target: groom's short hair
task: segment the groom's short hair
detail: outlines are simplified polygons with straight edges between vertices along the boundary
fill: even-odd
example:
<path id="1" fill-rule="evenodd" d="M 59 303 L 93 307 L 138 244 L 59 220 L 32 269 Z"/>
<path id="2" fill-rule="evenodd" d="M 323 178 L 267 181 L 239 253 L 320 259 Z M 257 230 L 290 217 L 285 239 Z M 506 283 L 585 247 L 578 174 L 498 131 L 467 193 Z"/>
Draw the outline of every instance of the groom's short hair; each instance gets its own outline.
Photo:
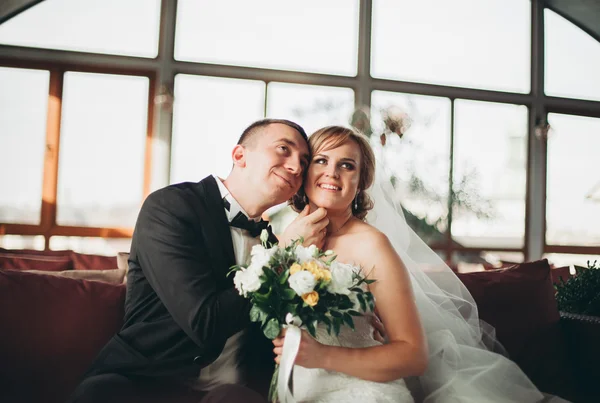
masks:
<path id="1" fill-rule="evenodd" d="M 303 138 L 308 145 L 308 137 L 304 129 L 298 124 L 294 122 L 284 119 L 278 119 L 266 118 L 253 123 L 245 129 L 239 139 L 237 144 L 247 146 L 255 135 L 259 133 L 266 127 L 272 124 L 282 124 L 290 127 L 296 130 Z"/>

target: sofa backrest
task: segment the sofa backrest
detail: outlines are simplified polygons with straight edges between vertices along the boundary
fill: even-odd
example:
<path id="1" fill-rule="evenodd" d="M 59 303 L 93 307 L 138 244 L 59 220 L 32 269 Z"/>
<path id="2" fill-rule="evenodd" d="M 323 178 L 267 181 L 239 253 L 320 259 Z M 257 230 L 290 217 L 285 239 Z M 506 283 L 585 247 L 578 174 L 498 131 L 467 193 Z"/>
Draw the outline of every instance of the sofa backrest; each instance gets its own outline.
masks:
<path id="1" fill-rule="evenodd" d="M 99 351 L 121 326 L 124 313 L 125 287 L 96 281 L 79 280 L 58 276 L 37 274 L 12 270 L 0 270 L 0 382 L 0 402 L 63 402 L 74 388 Z"/>
<path id="2" fill-rule="evenodd" d="M 504 269 L 457 274 L 472 295 L 478 307 L 480 319 L 492 325 L 496 330 L 496 336 L 508 353 L 509 357 L 517 363 L 541 391 L 567 397 L 573 395 L 575 387 L 569 351 L 562 331 L 549 264 L 547 259 L 515 265 Z"/>

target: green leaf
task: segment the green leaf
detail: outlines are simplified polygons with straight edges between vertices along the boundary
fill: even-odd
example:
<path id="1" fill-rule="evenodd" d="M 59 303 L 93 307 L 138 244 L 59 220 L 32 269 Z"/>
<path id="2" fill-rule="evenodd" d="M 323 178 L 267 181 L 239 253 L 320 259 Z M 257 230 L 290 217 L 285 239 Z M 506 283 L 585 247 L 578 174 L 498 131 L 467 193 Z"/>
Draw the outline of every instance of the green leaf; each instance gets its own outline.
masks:
<path id="1" fill-rule="evenodd" d="M 359 302 L 361 309 L 363 312 L 367 312 L 367 308 L 364 296 L 360 293 L 358 293 L 357 296 L 357 298 Z"/>
<path id="2" fill-rule="evenodd" d="M 287 288 L 281 291 L 283 292 L 281 293 L 284 300 L 292 300 L 297 296 L 296 292 L 292 289 Z"/>
<path id="3" fill-rule="evenodd" d="M 280 325 L 279 321 L 275 318 L 271 318 L 266 324 L 263 328 L 263 332 L 267 338 L 271 339 L 272 340 L 276 338 L 280 333 Z"/>
<path id="4" fill-rule="evenodd" d="M 347 313 L 352 316 L 361 316 L 363 315 L 359 312 L 355 310 L 348 310 Z"/>
<path id="5" fill-rule="evenodd" d="M 336 336 L 338 336 L 340 331 L 341 319 L 339 318 L 333 318 L 333 329 Z"/>
<path id="6" fill-rule="evenodd" d="M 370 311 L 374 311 L 375 304 L 373 295 L 371 292 L 367 292 L 365 293 L 366 299 L 366 301 L 368 304 Z"/>
<path id="7" fill-rule="evenodd" d="M 262 271 L 263 272 L 265 276 L 267 281 L 271 282 L 275 282 L 277 278 L 277 274 L 272 270 L 263 266 Z"/>
<path id="8" fill-rule="evenodd" d="M 289 270 L 285 270 L 281 275 L 279 279 L 279 283 L 280 285 L 284 285 L 287 281 L 290 275 Z"/>
<path id="9" fill-rule="evenodd" d="M 355 326 L 354 325 L 352 315 L 351 317 L 348 313 L 344 313 L 343 315 L 343 319 L 346 324 L 353 330 L 355 330 Z"/>
<path id="10" fill-rule="evenodd" d="M 340 312 L 333 310 L 332 309 L 330 313 L 332 317 L 337 318 L 342 318 L 342 314 Z"/>
<path id="11" fill-rule="evenodd" d="M 299 312 L 298 305 L 294 303 L 286 303 L 283 308 L 284 311 L 287 312 L 291 313 L 293 315 L 298 315 Z"/>
<path id="12" fill-rule="evenodd" d="M 262 294 L 257 292 L 252 294 L 253 299 L 258 303 L 260 304 L 264 303 L 268 303 L 269 298 L 272 292 L 272 291 L 270 288 L 266 294 Z"/>
<path id="13" fill-rule="evenodd" d="M 268 316 L 267 315 L 263 310 L 256 305 L 253 305 L 250 311 L 250 319 L 252 322 L 256 322 L 263 321 L 263 319 Z"/>
<path id="14" fill-rule="evenodd" d="M 340 299 L 339 308 L 340 309 L 344 310 L 352 308 L 354 305 L 353 303 L 348 296 L 344 295 L 342 295 Z"/>
<path id="15" fill-rule="evenodd" d="M 316 338 L 316 330 L 314 324 L 314 322 L 309 320 L 306 324 L 307 329 L 311 336 L 315 338 Z"/>

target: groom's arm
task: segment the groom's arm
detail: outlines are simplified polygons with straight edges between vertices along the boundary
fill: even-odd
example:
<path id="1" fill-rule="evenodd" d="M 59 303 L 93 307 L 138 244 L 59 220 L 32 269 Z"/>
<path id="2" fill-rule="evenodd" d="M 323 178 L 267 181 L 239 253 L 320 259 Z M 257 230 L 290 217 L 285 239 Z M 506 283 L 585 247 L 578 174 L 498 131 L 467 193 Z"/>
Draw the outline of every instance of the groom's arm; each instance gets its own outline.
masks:
<path id="1" fill-rule="evenodd" d="M 139 215 L 132 243 L 132 248 L 146 278 L 175 321 L 196 344 L 202 347 L 222 342 L 249 324 L 249 301 L 243 298 L 232 288 L 225 291 L 220 291 L 212 274 L 213 268 L 190 201 L 182 189 L 168 187 L 153 193 L 145 201 Z M 225 267 L 218 269 L 229 270 Z"/>

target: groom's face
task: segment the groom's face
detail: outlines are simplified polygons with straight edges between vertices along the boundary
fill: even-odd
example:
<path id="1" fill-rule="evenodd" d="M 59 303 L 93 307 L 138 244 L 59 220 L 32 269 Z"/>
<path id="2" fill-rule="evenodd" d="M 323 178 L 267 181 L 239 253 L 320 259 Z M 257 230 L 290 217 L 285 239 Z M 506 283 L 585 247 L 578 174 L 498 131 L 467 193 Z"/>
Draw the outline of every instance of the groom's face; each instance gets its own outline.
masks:
<path id="1" fill-rule="evenodd" d="M 293 128 L 283 124 L 276 123 L 265 127 L 261 132 L 256 134 L 245 148 L 246 174 L 248 185 L 252 186 L 252 191 L 260 193 L 262 197 L 272 205 L 283 203 L 296 193 L 302 184 L 303 174 L 308 164 L 309 154 L 308 145 L 301 135 Z"/>

